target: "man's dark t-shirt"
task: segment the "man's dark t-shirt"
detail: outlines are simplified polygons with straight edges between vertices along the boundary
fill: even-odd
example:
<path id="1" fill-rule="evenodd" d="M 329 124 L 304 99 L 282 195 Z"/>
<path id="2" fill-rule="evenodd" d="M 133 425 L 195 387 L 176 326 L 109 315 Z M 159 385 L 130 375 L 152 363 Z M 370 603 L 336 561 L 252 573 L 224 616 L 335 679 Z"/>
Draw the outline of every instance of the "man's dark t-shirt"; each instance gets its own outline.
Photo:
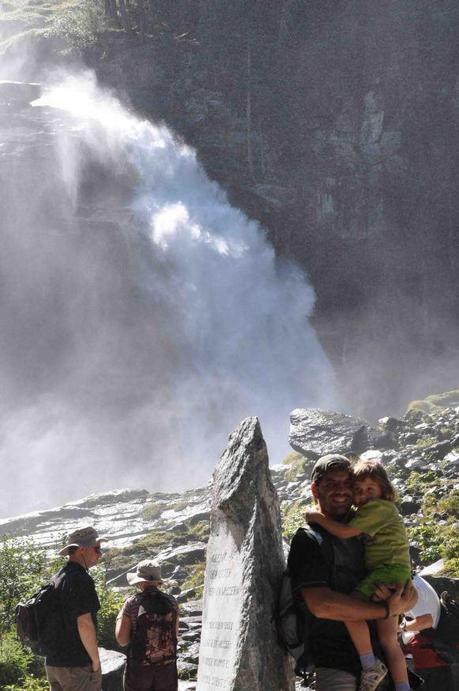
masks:
<path id="1" fill-rule="evenodd" d="M 288 568 L 291 578 L 293 592 L 301 606 L 307 609 L 300 592 L 307 587 L 326 587 L 345 594 L 350 594 L 365 575 L 363 544 L 357 539 L 339 540 L 314 525 L 314 530 L 306 529 L 299 529 L 292 540 L 288 563 Z M 315 667 L 326 667 L 343 670 L 358 676 L 361 671 L 359 658 L 343 622 L 317 618 L 308 612 L 309 649 Z M 330 541 L 324 548 L 323 540 Z"/>
<path id="2" fill-rule="evenodd" d="M 77 629 L 77 619 L 80 615 L 90 613 L 96 626 L 96 613 L 101 608 L 93 580 L 86 570 L 77 563 L 69 561 L 57 575 L 58 583 L 57 588 L 62 614 L 62 635 L 59 650 L 46 658 L 46 666 L 70 667 L 86 666 L 92 662 L 82 643 Z"/>

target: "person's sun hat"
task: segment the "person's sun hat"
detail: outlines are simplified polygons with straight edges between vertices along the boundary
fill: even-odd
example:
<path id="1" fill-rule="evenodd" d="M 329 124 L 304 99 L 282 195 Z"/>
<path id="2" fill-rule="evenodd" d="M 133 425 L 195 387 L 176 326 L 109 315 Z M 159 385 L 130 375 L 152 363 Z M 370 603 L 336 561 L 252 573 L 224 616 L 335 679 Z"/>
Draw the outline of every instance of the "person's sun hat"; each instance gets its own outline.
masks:
<path id="1" fill-rule="evenodd" d="M 352 467 L 349 459 L 342 455 L 338 454 L 327 454 L 317 460 L 313 468 L 311 475 L 311 482 L 317 483 L 321 481 L 326 473 L 335 470 L 351 470 Z"/>
<path id="2" fill-rule="evenodd" d="M 99 545 L 103 541 L 107 541 L 109 537 L 99 537 L 97 531 L 92 527 L 87 527 L 83 528 L 79 528 L 68 535 L 67 544 L 59 551 L 59 555 L 64 556 L 69 554 L 69 548 L 74 547 L 94 547 Z"/>
<path id="3" fill-rule="evenodd" d="M 162 581 L 161 574 L 161 568 L 159 563 L 151 559 L 146 559 L 141 561 L 137 564 L 135 572 L 128 572 L 126 575 L 127 580 L 130 585 L 134 585 L 143 582 Z"/>

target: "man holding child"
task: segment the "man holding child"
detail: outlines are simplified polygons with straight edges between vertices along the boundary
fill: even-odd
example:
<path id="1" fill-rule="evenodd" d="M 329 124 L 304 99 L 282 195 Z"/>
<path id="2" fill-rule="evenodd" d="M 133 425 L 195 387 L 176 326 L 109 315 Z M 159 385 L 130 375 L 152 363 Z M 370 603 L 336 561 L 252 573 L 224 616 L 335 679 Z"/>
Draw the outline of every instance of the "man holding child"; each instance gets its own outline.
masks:
<path id="1" fill-rule="evenodd" d="M 381 621 L 397 616 L 413 607 L 417 598 L 416 591 L 410 583 L 403 589 L 401 583 L 394 589 L 384 585 L 375 585 L 375 600 L 359 598 L 351 595 L 368 574 L 365 565 L 365 545 L 358 537 L 339 538 L 332 535 L 319 525 L 314 524 L 312 529 L 299 529 L 293 538 L 288 563 L 294 593 L 308 618 L 308 651 L 316 670 L 316 691 L 354 691 L 358 690 L 362 669 L 362 660 L 353 644 L 344 622 Z M 352 506 L 354 502 L 353 472 L 349 460 L 344 456 L 333 454 L 320 458 L 313 467 L 311 489 L 321 514 L 327 518 L 345 525 L 353 518 Z M 372 651 L 378 659 L 383 656 L 375 634 L 375 627 L 371 624 Z"/>

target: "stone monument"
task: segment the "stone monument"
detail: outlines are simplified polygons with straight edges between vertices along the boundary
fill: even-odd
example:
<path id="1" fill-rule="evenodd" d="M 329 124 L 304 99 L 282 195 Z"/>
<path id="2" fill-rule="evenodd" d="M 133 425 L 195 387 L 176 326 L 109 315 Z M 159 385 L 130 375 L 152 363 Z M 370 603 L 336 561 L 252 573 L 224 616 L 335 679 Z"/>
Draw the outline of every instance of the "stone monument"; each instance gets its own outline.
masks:
<path id="1" fill-rule="evenodd" d="M 228 446 L 221 458 L 213 476 L 210 536 L 208 544 L 204 594 L 203 622 L 198 671 L 197 691 L 291 691 L 295 686 L 290 661 L 278 645 L 273 616 L 276 599 L 284 563 L 280 525 L 280 513 L 277 495 L 271 480 L 266 446 L 257 417 L 251 417 L 244 420 L 230 437 Z"/>

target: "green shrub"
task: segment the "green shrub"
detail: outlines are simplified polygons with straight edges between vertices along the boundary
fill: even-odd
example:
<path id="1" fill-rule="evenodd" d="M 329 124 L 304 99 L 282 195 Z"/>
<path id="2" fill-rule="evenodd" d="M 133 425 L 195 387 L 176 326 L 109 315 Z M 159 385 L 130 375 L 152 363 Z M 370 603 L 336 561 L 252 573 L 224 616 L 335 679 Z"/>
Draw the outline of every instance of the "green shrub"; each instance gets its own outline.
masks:
<path id="1" fill-rule="evenodd" d="M 72 5 L 64 6 L 58 11 L 52 21 L 47 33 L 48 37 L 61 37 L 73 48 L 81 49 L 89 46 L 95 43 L 99 34 L 103 27 L 104 14 L 102 0 L 79 0 L 81 1 Z"/>
<path id="2" fill-rule="evenodd" d="M 116 591 L 107 587 L 105 570 L 102 566 L 92 569 L 91 574 L 95 582 L 101 607 L 97 615 L 98 631 L 98 641 L 100 646 L 110 649 L 114 649 L 118 648 L 114 635 L 116 618 L 121 607 L 124 601 L 124 597 Z"/>
<path id="3" fill-rule="evenodd" d="M 50 563 L 44 550 L 36 546 L 32 540 L 24 540 L 20 539 L 8 540 L 4 536 L 0 541 L 0 631 L 7 631 L 14 625 L 14 612 L 17 604 L 20 600 L 28 598 L 35 590 L 52 575 L 55 563 Z"/>
<path id="4" fill-rule="evenodd" d="M 305 525 L 306 521 L 305 522 L 304 514 L 308 507 L 308 506 L 312 508 L 312 503 L 301 499 L 288 504 L 284 504 L 281 508 L 282 516 L 282 531 L 284 538 L 290 541 L 298 528 Z"/>
<path id="5" fill-rule="evenodd" d="M 21 681 L 26 675 L 30 664 L 32 660 L 32 654 L 18 642 L 13 630 L 2 633 L 0 641 L 0 688 L 4 688 L 8 684 L 13 684 Z"/>
<path id="6" fill-rule="evenodd" d="M 49 685 L 47 680 L 45 677 L 41 677 L 27 676 L 22 681 L 20 686 L 16 685 L 10 685 L 3 687 L 4 691 L 49 691 Z"/>

